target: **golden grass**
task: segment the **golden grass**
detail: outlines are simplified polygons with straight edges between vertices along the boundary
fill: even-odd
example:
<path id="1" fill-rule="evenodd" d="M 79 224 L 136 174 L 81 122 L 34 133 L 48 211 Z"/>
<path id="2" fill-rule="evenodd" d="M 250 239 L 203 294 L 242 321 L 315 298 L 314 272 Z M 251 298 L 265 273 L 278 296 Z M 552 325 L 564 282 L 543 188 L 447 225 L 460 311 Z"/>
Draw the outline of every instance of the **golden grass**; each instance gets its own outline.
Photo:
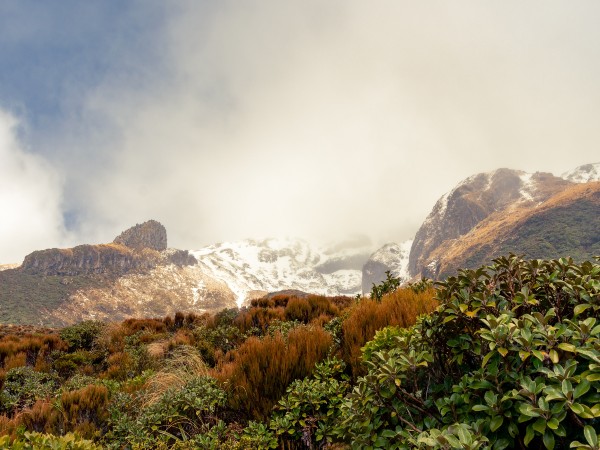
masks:
<path id="1" fill-rule="evenodd" d="M 144 408 L 157 402 L 167 390 L 172 388 L 179 389 L 183 388 L 187 383 L 200 376 L 207 376 L 209 373 L 209 369 L 196 349 L 190 346 L 182 346 L 175 349 L 172 356 L 165 362 L 165 366 L 148 380 L 146 384 L 146 392 L 143 398 L 142 404 Z"/>

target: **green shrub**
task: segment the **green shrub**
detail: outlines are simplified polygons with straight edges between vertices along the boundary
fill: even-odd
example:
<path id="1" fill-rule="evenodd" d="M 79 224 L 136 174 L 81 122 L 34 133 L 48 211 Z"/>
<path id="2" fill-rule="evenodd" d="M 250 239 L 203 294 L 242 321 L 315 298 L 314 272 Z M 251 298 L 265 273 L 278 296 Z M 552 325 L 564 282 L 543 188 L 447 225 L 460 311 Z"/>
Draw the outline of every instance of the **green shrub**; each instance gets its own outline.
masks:
<path id="1" fill-rule="evenodd" d="M 83 439 L 76 435 L 69 433 L 63 436 L 58 436 L 50 435 L 34 432 L 25 432 L 19 435 L 17 439 L 13 440 L 8 436 L 4 436 L 0 437 L 0 448 L 4 449 L 19 450 L 102 450 L 101 446 L 97 445 L 90 441 Z"/>
<path id="2" fill-rule="evenodd" d="M 91 350 L 96 340 L 104 328 L 106 324 L 96 321 L 83 321 L 83 322 L 64 328 L 60 331 L 60 337 L 69 344 L 69 351 L 79 350 L 77 349 L 86 350 Z"/>
<path id="3" fill-rule="evenodd" d="M 138 399 L 130 395 L 122 394 L 116 395 L 109 409 L 109 422 L 111 430 L 104 439 L 108 445 L 115 448 L 128 447 L 153 448 L 160 442 L 170 447 L 180 441 L 186 441 L 210 436 L 212 440 L 221 435 L 218 431 L 224 426 L 218 417 L 226 401 L 226 393 L 217 386 L 216 379 L 204 376 L 191 379 L 181 387 L 169 388 L 157 398 L 153 398 L 150 402 L 144 401 L 143 396 Z"/>
<path id="4" fill-rule="evenodd" d="M 312 376 L 292 382 L 288 388 L 285 395 L 275 407 L 270 426 L 279 438 L 283 446 L 290 447 L 292 442 L 301 442 L 308 448 L 320 447 L 333 441 L 335 426 L 344 397 L 350 388 L 349 377 L 344 374 L 345 363 L 338 359 L 329 359 L 315 365 L 315 371 Z"/>
<path id="5" fill-rule="evenodd" d="M 18 367 L 10 370 L 6 373 L 3 387 L 0 393 L 0 408 L 2 412 L 12 413 L 33 405 L 36 400 L 50 397 L 54 395 L 58 388 L 58 377 L 54 374 L 34 371 L 31 367 Z"/>
<path id="6" fill-rule="evenodd" d="M 577 266 L 571 260 L 527 261 L 513 255 L 495 260 L 494 266 L 473 271 L 466 270 L 440 284 L 438 295 L 442 305 L 433 313 L 420 318 L 416 325 L 406 332 L 394 337 L 396 346 L 380 345 L 381 350 L 372 351 L 375 343 L 364 348 L 372 353 L 365 358 L 368 371 L 344 403 L 339 435 L 353 444 L 353 448 L 448 448 L 439 445 L 444 439 L 449 447 L 458 448 L 456 442 L 476 448 L 567 448 L 571 442 L 585 440 L 586 430 L 598 429 L 600 417 L 600 325 L 597 320 L 600 303 L 600 265 L 587 262 Z"/>

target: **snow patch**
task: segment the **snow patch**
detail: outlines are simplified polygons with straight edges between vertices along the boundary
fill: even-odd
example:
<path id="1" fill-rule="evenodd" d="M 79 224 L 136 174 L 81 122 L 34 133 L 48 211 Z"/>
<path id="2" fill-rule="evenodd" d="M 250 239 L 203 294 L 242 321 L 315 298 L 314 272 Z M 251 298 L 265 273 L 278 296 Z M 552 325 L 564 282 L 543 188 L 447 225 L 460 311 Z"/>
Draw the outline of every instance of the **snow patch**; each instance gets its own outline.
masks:
<path id="1" fill-rule="evenodd" d="M 584 183 L 596 181 L 600 181 L 600 162 L 597 163 L 587 164 L 578 167 L 570 171 L 565 172 L 560 176 L 564 179 L 576 183 Z"/>
<path id="2" fill-rule="evenodd" d="M 351 249 L 343 248 L 333 252 L 332 247 L 324 249 L 313 249 L 305 240 L 288 238 L 281 239 L 247 240 L 235 242 L 226 242 L 209 246 L 195 251 L 190 252 L 198 261 L 198 266 L 209 276 L 225 283 L 235 295 L 239 308 L 247 302 L 252 291 L 264 291 L 271 292 L 289 289 L 295 289 L 307 292 L 325 295 L 344 295 L 361 292 L 361 270 L 338 270 L 328 274 L 323 274 L 316 270 L 317 265 L 349 258 L 365 250 L 361 248 Z"/>

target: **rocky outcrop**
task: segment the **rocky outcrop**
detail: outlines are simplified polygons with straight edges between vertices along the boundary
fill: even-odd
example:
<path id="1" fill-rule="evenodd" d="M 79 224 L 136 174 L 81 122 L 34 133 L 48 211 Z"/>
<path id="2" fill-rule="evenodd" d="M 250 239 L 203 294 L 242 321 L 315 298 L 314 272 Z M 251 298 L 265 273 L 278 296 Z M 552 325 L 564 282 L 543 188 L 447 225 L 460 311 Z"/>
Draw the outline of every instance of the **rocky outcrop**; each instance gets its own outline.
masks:
<path id="1" fill-rule="evenodd" d="M 51 249 L 36 251 L 26 256 L 22 265 L 22 270 L 30 274 L 49 275 L 62 275 L 71 276 L 85 274 L 98 274 L 103 273 L 120 274 L 139 269 L 148 269 L 155 266 L 159 256 L 157 252 L 152 253 L 146 252 L 137 253 L 126 247 L 116 244 L 107 244 L 103 245 L 82 245 L 67 249 Z"/>
<path id="2" fill-rule="evenodd" d="M 533 206 L 539 204 L 572 184 L 571 182 L 547 173 L 537 173 L 531 174 L 520 171 L 505 169 L 500 169 L 493 172 L 477 174 L 464 180 L 454 189 L 440 198 L 429 215 L 416 234 L 410 253 L 409 264 L 409 272 L 411 276 L 424 276 L 431 277 L 435 273 L 438 262 L 431 258 L 433 254 L 443 243 L 462 237 L 489 216 L 500 211 L 507 211 L 525 205 Z"/>
<path id="3" fill-rule="evenodd" d="M 372 254 L 362 268 L 362 293 L 365 294 L 371 291 L 372 286 L 380 283 L 386 279 L 386 272 L 389 271 L 394 276 L 400 278 L 402 282 L 408 281 L 408 261 L 412 239 L 401 244 L 391 243 L 385 245 Z"/>
<path id="4" fill-rule="evenodd" d="M 173 264 L 179 266 L 193 265 L 197 263 L 196 259 L 188 251 L 171 249 L 166 249 L 167 236 L 165 228 L 158 222 L 151 220 L 124 231 L 112 244 L 82 245 L 67 249 L 52 249 L 36 251 L 26 256 L 20 269 L 29 274 L 52 276 L 68 276 L 100 274 L 122 275 L 134 271 L 147 271 L 161 265 Z"/>
<path id="5" fill-rule="evenodd" d="M 113 242 L 140 251 L 144 249 L 150 249 L 158 251 L 163 251 L 167 249 L 167 233 L 165 227 L 155 220 L 150 220 L 141 224 L 137 224 L 121 233 Z"/>

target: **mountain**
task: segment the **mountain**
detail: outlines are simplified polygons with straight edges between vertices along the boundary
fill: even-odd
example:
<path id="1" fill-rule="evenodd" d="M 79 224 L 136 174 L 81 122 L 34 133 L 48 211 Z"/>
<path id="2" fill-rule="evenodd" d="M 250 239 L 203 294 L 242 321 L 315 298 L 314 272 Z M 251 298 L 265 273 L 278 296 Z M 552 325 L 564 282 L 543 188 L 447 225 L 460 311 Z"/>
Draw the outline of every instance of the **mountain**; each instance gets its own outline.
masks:
<path id="1" fill-rule="evenodd" d="M 412 277 L 442 278 L 460 267 L 474 267 L 488 262 L 493 258 L 509 252 L 522 253 L 531 258 L 552 258 L 570 255 L 577 258 L 591 258 L 594 254 L 598 227 L 594 228 L 600 214 L 595 197 L 584 186 L 593 185 L 594 180 L 600 180 L 600 163 L 583 165 L 558 177 L 545 173 L 528 173 L 521 171 L 502 169 L 469 177 L 440 198 L 416 234 L 409 258 L 409 272 Z"/>
<path id="2" fill-rule="evenodd" d="M 371 244 L 361 239 L 323 248 L 314 248 L 305 241 L 298 239 L 265 239 L 220 243 L 192 252 L 203 272 L 216 279 L 223 281 L 235 293 L 238 305 L 269 292 L 290 289 L 325 295 L 353 295 L 361 292 L 362 267 L 371 252 Z"/>
<path id="3" fill-rule="evenodd" d="M 155 221 L 149 221 L 124 231 L 111 244 L 81 245 L 73 248 L 40 250 L 27 255 L 20 267 L 10 266 L 0 272 L 0 322 L 46 325 L 63 325 L 90 319 L 110 321 L 136 317 L 161 317 L 179 312 L 213 312 L 230 307 L 241 306 L 251 299 L 276 291 L 288 289 L 326 295 L 353 295 L 361 291 L 361 269 L 372 250 L 370 243 L 361 238 L 322 248 L 313 248 L 307 242 L 297 239 L 276 239 L 252 240 L 215 244 L 192 252 L 167 248 L 167 235 L 164 226 Z"/>
<path id="4" fill-rule="evenodd" d="M 373 284 L 378 284 L 386 279 L 386 272 L 388 271 L 394 276 L 400 278 L 401 282 L 407 282 L 410 278 L 408 268 L 409 256 L 413 240 L 408 240 L 400 244 L 394 243 L 388 243 L 370 255 L 369 259 L 364 265 L 362 269 L 362 294 L 370 293 Z"/>
<path id="5" fill-rule="evenodd" d="M 568 186 L 571 182 L 547 173 L 537 173 L 531 174 L 521 171 L 506 169 L 500 169 L 492 172 L 479 174 L 469 177 L 448 193 L 441 197 L 417 232 L 411 248 L 409 260 L 409 271 L 411 275 L 430 276 L 435 270 L 428 266 L 436 264 L 431 254 L 446 241 L 460 238 L 493 213 L 500 211 L 509 211 L 520 206 L 532 206 L 541 203 Z"/>
<path id="6" fill-rule="evenodd" d="M 0 323 L 25 323 L 45 325 L 63 325 L 86 319 L 111 320 L 121 320 L 129 317 L 162 316 L 178 311 L 191 312 L 215 311 L 235 304 L 234 294 L 226 285 L 203 274 L 197 265 L 196 259 L 186 250 L 167 249 L 167 239 L 165 227 L 155 221 L 149 221 L 126 230 L 110 244 L 83 245 L 67 249 L 52 249 L 36 251 L 26 256 L 21 266 L 0 271 Z"/>
<path id="7" fill-rule="evenodd" d="M 598 163 L 587 164 L 577 167 L 577 168 L 562 174 L 561 177 L 566 180 L 576 183 L 585 183 L 595 181 L 600 181 L 600 162 Z"/>
<path id="8" fill-rule="evenodd" d="M 531 259 L 552 259 L 561 256 L 569 256 L 578 261 L 590 259 L 595 255 L 600 255 L 600 181 L 571 186 L 540 204 L 533 206 L 529 205 L 511 209 L 510 214 L 503 211 L 491 215 L 459 239 L 446 241 L 431 253 L 425 276 L 432 278 L 443 278 L 452 274 L 459 268 L 473 268 L 490 262 L 493 258 L 510 253 L 522 254 Z"/>

